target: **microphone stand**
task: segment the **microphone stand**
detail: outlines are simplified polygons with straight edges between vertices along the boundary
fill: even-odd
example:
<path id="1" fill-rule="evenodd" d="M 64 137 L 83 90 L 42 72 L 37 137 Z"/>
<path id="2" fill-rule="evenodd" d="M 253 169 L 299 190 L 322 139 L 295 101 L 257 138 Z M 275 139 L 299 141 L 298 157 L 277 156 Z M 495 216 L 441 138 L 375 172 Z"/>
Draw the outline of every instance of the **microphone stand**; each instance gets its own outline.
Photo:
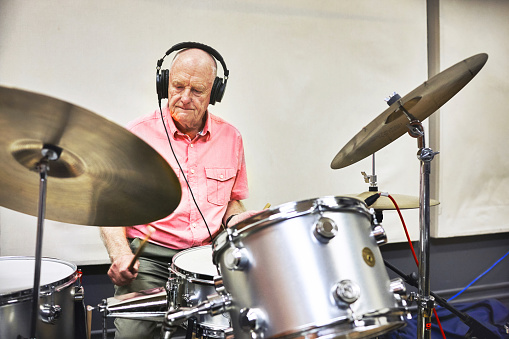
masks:
<path id="1" fill-rule="evenodd" d="M 375 193 L 379 191 L 377 180 L 377 176 L 375 173 L 375 152 L 372 155 L 372 173 L 373 174 L 369 175 L 364 172 L 361 172 L 364 178 L 365 183 L 370 183 L 368 192 L 373 192 L 374 195 L 367 197 L 364 201 L 368 207 L 375 203 L 377 199 L 378 199 L 380 195 Z M 378 223 L 381 223 L 383 218 L 382 210 L 375 209 L 375 216 Z"/>
<path id="2" fill-rule="evenodd" d="M 469 334 L 476 338 L 495 339 L 500 337 L 494 333 L 481 323 L 467 314 L 458 310 L 449 304 L 446 300 L 430 290 L 430 294 L 435 300 L 438 304 L 448 310 L 455 315 L 465 324 L 470 328 Z M 405 282 L 411 286 L 418 287 L 418 285 L 415 272 L 410 275 L 407 275 L 385 260 L 384 261 L 385 265 L 390 269 L 401 277 L 402 277 Z"/>

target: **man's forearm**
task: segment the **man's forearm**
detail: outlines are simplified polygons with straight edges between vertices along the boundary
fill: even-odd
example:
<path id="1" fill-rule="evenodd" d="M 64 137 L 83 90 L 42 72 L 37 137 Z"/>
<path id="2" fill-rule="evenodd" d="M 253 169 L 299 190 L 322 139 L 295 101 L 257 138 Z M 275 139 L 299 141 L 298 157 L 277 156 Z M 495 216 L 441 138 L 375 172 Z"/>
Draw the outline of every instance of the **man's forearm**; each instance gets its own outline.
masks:
<path id="1" fill-rule="evenodd" d="M 112 263 L 117 257 L 128 254 L 132 254 L 129 244 L 126 238 L 125 227 L 101 227 L 100 230 L 101 238 L 106 248 L 111 261 Z"/>

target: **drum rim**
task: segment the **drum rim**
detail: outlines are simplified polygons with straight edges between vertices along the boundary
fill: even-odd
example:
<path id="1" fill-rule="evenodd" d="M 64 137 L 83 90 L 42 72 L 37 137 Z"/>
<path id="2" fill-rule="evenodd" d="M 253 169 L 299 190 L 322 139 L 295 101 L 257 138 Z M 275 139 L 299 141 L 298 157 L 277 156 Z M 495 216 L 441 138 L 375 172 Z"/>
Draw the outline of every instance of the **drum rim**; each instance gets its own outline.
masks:
<path id="1" fill-rule="evenodd" d="M 73 271 L 70 275 L 52 282 L 48 284 L 42 285 L 40 287 L 39 297 L 43 297 L 52 293 L 53 291 L 58 292 L 77 281 L 79 275 L 77 267 L 74 263 L 68 262 L 60 259 L 49 257 L 42 257 L 40 261 L 55 262 L 69 266 Z M 12 304 L 32 299 L 33 287 L 27 289 L 1 294 L 0 292 L 0 306 L 7 304 Z M 35 257 L 27 256 L 0 256 L 0 261 L 5 260 L 33 260 L 35 263 Z"/>
<path id="2" fill-rule="evenodd" d="M 194 251 L 201 250 L 204 248 L 210 248 L 211 250 L 210 252 L 212 256 L 212 245 L 204 245 L 202 246 L 192 247 L 179 252 L 173 256 L 171 266 L 170 264 L 169 270 L 181 278 L 193 283 L 200 283 L 210 285 L 214 285 L 214 276 L 210 276 L 210 275 L 197 272 L 193 272 L 180 267 L 176 264 L 176 260 L 183 255 Z"/>
<path id="3" fill-rule="evenodd" d="M 363 327 L 371 327 L 372 330 L 377 329 L 376 335 L 380 335 L 401 327 L 405 326 L 404 314 L 407 312 L 399 306 L 383 310 L 364 314 L 360 320 L 365 323 Z M 286 332 L 273 334 L 274 338 L 290 336 L 303 336 L 326 330 L 336 329 L 343 326 L 347 328 L 353 323 L 353 319 L 343 316 L 334 318 L 319 324 L 316 322 L 304 325 L 298 328 L 292 329 Z M 353 329 L 346 334 L 353 333 L 358 328 L 350 328 Z M 381 323 L 382 318 L 387 323 Z M 338 332 L 333 332 L 334 336 L 338 334 Z"/>
<path id="4" fill-rule="evenodd" d="M 218 265 L 217 255 L 228 247 L 228 238 L 236 239 L 246 237 L 253 233 L 270 226 L 280 221 L 294 218 L 314 213 L 318 211 L 354 211 L 366 216 L 371 221 L 373 215 L 362 200 L 356 198 L 343 196 L 325 196 L 305 200 L 288 202 L 262 212 L 240 222 L 232 226 L 221 233 L 214 240 L 212 244 L 213 254 L 213 263 Z"/>

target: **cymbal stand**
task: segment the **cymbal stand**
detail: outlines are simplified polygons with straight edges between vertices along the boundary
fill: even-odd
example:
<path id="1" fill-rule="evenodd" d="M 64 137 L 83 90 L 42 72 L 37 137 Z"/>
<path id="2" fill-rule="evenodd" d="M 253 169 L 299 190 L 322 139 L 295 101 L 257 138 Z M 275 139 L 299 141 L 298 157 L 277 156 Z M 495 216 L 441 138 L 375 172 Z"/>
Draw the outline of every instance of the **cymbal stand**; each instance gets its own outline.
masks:
<path id="1" fill-rule="evenodd" d="M 409 121 L 408 127 L 410 136 L 417 138 L 418 144 L 418 158 L 421 162 L 420 171 L 420 211 L 419 215 L 420 237 L 420 249 L 418 291 L 417 301 L 418 305 L 417 334 L 417 338 L 431 338 L 431 317 L 433 309 L 435 306 L 434 298 L 430 294 L 429 269 L 430 265 L 429 261 L 430 249 L 430 182 L 431 162 L 438 152 L 434 152 L 432 149 L 425 147 L 425 136 L 424 129 L 420 121 L 411 115 L 402 104 L 399 95 L 395 94 L 393 98 L 398 100 L 399 107 L 404 113 Z"/>
<path id="2" fill-rule="evenodd" d="M 32 305 L 30 329 L 30 338 L 36 338 L 37 319 L 39 318 L 39 305 L 40 283 L 42 252 L 43 229 L 46 205 L 47 181 L 47 174 L 49 170 L 49 161 L 54 161 L 59 159 L 62 149 L 56 146 L 45 144 L 42 149 L 41 152 L 43 156 L 37 165 L 36 169 L 40 176 L 39 193 L 39 201 L 37 227 L 36 250 L 35 258 L 34 281 L 32 295 Z"/>

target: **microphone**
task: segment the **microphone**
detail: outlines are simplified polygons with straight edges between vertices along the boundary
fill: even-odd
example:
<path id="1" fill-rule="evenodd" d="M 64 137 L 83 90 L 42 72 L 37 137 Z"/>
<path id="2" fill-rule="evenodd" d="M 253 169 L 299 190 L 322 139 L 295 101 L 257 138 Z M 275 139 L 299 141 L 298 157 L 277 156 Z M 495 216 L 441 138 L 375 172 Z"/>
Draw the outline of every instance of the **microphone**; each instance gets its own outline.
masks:
<path id="1" fill-rule="evenodd" d="M 376 201 L 380 196 L 379 192 L 369 197 L 364 200 L 364 201 L 368 207 L 374 204 Z"/>

